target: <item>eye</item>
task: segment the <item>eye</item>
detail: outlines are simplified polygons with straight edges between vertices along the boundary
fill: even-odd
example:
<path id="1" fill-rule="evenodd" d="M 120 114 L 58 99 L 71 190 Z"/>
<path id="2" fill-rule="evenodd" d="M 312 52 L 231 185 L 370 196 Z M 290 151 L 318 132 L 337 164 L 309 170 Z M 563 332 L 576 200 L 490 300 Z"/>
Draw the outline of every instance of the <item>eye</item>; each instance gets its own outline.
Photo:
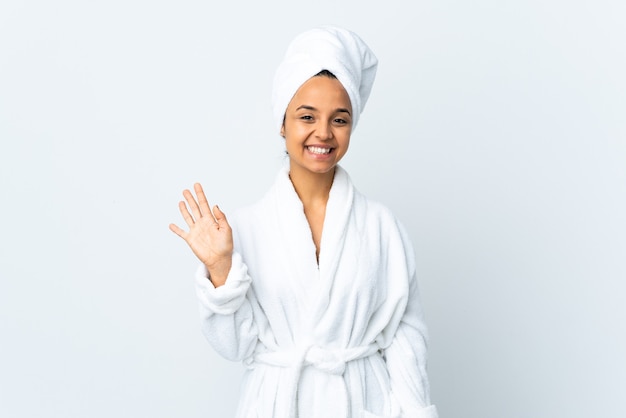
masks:
<path id="1" fill-rule="evenodd" d="M 313 119 L 314 118 L 310 115 L 304 115 L 300 116 L 300 119 L 306 121 L 312 121 Z"/>
<path id="2" fill-rule="evenodd" d="M 335 120 L 334 118 L 334 122 L 341 125 L 344 125 L 348 123 L 345 119 L 340 118 L 336 118 Z"/>

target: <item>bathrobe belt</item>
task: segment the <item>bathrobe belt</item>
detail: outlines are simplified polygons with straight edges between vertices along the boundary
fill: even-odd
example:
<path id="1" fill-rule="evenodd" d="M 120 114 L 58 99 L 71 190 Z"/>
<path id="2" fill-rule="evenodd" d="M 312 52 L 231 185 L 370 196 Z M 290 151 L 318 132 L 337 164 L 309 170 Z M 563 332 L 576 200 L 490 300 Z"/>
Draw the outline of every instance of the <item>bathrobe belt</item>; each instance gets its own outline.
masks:
<path id="1" fill-rule="evenodd" d="M 261 353 L 255 354 L 251 366 L 253 368 L 255 363 L 289 369 L 289 380 L 288 385 L 290 397 L 289 401 L 276 406 L 277 410 L 273 411 L 275 417 L 297 417 L 297 393 L 301 372 L 304 367 L 311 366 L 319 370 L 335 376 L 341 381 L 342 391 L 336 395 L 344 397 L 342 401 L 337 403 L 337 407 L 345 409 L 337 416 L 349 416 L 349 401 L 343 376 L 347 362 L 368 357 L 378 352 L 379 348 L 378 344 L 372 343 L 365 346 L 333 349 L 311 345 L 303 348 Z M 282 408 L 289 408 L 286 410 L 279 410 Z"/>

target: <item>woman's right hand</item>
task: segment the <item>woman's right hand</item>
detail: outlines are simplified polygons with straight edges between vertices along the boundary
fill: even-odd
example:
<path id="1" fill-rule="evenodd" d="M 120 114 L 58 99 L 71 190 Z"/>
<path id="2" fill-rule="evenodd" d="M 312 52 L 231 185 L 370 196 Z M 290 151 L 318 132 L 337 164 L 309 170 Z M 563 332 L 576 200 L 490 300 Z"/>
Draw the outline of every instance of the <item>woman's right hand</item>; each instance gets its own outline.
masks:
<path id="1" fill-rule="evenodd" d="M 197 196 L 197 201 L 189 190 L 184 190 L 183 195 L 186 201 L 179 201 L 179 209 L 189 228 L 188 233 L 173 223 L 169 225 L 170 230 L 183 239 L 189 246 L 197 257 L 206 267 L 209 272 L 210 278 L 214 286 L 218 287 L 224 284 L 231 267 L 233 248 L 233 240 L 231 227 L 228 223 L 225 215 L 217 205 L 211 209 L 200 184 L 196 183 L 193 188 Z"/>

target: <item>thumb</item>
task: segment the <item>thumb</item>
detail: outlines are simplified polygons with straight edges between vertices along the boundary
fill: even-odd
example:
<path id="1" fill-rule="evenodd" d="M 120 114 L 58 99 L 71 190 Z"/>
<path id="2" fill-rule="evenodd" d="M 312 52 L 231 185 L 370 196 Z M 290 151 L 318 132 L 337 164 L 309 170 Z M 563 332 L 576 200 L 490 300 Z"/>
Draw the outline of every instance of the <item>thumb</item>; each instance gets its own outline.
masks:
<path id="1" fill-rule="evenodd" d="M 227 226 L 228 224 L 228 220 L 227 222 L 226 216 L 220 209 L 216 204 L 213 208 L 213 213 L 216 220 L 220 225 L 224 222 Z"/>

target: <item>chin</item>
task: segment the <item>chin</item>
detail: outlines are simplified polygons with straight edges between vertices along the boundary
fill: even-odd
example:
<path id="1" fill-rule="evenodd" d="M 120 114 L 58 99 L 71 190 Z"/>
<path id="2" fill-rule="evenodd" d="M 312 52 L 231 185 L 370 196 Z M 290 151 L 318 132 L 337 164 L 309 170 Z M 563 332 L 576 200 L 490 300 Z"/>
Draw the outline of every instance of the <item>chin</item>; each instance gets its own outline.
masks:
<path id="1" fill-rule="evenodd" d="M 329 167 L 316 169 L 312 170 L 308 170 L 316 174 L 320 174 L 321 175 L 325 174 L 334 173 L 336 166 L 336 164 Z"/>

